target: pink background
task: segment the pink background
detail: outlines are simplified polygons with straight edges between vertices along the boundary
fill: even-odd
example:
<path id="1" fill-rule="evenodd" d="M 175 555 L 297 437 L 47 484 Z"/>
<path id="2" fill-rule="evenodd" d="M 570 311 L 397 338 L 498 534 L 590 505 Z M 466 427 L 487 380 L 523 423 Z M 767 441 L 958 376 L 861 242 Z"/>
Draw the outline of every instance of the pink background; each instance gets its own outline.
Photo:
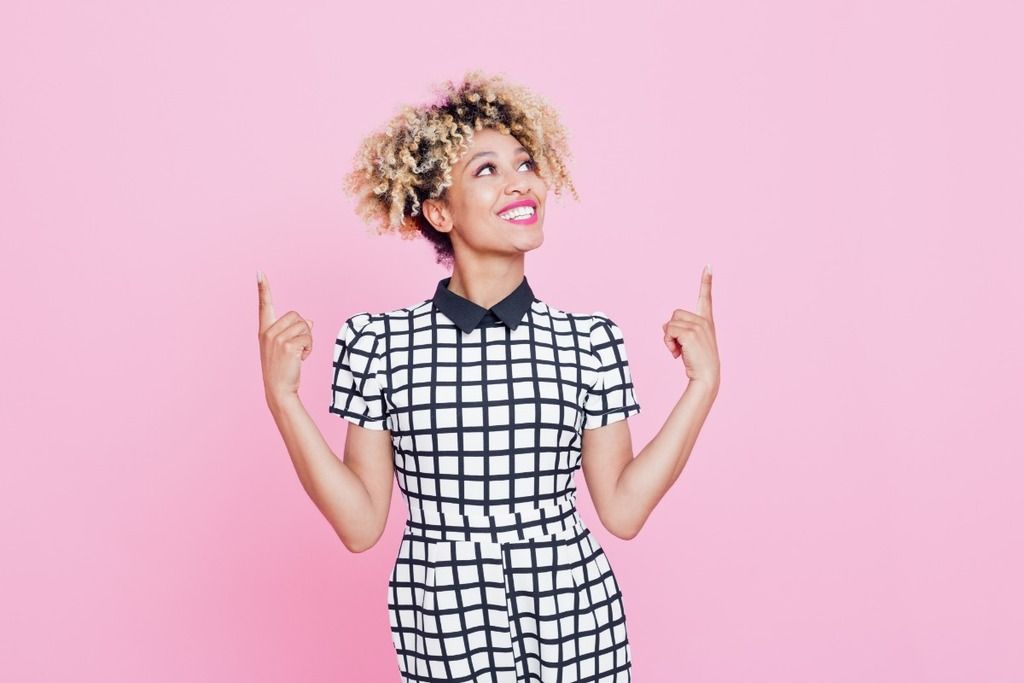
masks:
<path id="1" fill-rule="evenodd" d="M 302 398 L 337 454 L 343 450 L 346 422 L 328 414 L 333 336 L 347 315 L 420 302 L 444 275 L 427 243 L 367 236 L 340 184 L 359 139 L 405 103 L 428 99 L 429 84 L 479 67 L 533 87 L 560 109 L 572 136 L 580 201 L 551 201 L 542 248 L 527 258 L 527 273 L 539 297 L 569 311 L 605 310 L 624 330 L 643 413 L 630 420 L 637 451 L 657 432 L 685 384 L 682 366 L 662 345 L 661 325 L 676 307 L 695 309 L 701 265 L 713 263 L 715 313 L 724 372 L 721 392 L 686 469 L 636 539 L 622 542 L 600 526 L 580 474 L 581 512 L 604 546 L 623 587 L 637 681 L 741 682 L 1024 681 L 1021 492 L 1024 122 L 1019 2 L 922 2 L 629 3 L 411 3 L 380 8 L 334 3 L 207 2 L 5 3 L 0 22 L 4 469 L 0 482 L 0 679 L 7 681 L 397 681 L 386 611 L 386 580 L 400 540 L 405 506 L 396 489 L 387 531 L 370 552 L 350 555 L 303 492 L 264 402 L 257 349 L 256 269 L 268 272 L 279 315 L 293 308 L 316 322 L 316 348 L 303 367 Z"/>

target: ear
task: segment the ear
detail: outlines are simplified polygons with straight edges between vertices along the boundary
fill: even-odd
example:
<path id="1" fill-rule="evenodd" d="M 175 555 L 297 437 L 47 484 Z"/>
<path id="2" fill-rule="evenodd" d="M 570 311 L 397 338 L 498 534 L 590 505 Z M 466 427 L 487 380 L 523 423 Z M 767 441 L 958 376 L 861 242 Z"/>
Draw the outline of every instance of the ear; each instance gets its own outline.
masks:
<path id="1" fill-rule="evenodd" d="M 433 227 L 440 232 L 449 232 L 452 228 L 449 210 L 446 204 L 442 200 L 431 198 L 422 202 L 422 211 L 424 216 Z"/>

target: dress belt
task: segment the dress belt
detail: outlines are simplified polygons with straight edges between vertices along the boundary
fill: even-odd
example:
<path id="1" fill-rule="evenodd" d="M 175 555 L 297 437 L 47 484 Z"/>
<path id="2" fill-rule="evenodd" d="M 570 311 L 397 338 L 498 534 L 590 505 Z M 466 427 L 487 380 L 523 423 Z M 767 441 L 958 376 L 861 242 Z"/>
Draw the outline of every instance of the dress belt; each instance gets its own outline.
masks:
<path id="1" fill-rule="evenodd" d="M 501 543 L 582 532 L 586 529 L 578 513 L 574 497 L 566 496 L 554 503 L 546 506 L 493 515 L 466 515 L 453 512 L 441 512 L 415 507 L 411 508 L 406 527 L 406 535 L 445 541 L 467 541 Z"/>

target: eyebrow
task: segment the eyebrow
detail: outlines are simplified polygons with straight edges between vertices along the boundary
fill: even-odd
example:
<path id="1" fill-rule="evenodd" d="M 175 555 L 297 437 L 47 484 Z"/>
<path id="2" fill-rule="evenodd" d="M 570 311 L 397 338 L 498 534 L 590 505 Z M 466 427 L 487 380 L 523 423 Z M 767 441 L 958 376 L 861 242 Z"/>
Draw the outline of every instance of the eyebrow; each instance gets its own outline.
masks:
<path id="1" fill-rule="evenodd" d="M 466 165 L 467 169 L 477 158 L 484 156 L 493 156 L 496 154 L 491 151 L 483 151 L 477 153 L 467 161 Z M 513 153 L 525 152 L 529 153 L 525 147 L 519 146 Z"/>

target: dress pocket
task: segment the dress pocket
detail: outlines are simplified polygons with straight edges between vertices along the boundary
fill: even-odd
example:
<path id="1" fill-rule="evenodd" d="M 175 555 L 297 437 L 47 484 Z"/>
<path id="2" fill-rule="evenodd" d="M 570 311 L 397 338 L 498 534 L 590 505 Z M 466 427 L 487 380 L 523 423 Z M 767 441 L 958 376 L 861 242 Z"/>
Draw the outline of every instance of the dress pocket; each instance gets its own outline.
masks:
<path id="1" fill-rule="evenodd" d="M 414 584 L 414 598 L 418 613 L 422 616 L 424 612 L 431 612 L 435 609 L 433 597 L 435 589 L 436 565 L 436 556 L 435 549 L 440 543 L 428 541 L 425 544 L 425 559 L 423 580 Z"/>

